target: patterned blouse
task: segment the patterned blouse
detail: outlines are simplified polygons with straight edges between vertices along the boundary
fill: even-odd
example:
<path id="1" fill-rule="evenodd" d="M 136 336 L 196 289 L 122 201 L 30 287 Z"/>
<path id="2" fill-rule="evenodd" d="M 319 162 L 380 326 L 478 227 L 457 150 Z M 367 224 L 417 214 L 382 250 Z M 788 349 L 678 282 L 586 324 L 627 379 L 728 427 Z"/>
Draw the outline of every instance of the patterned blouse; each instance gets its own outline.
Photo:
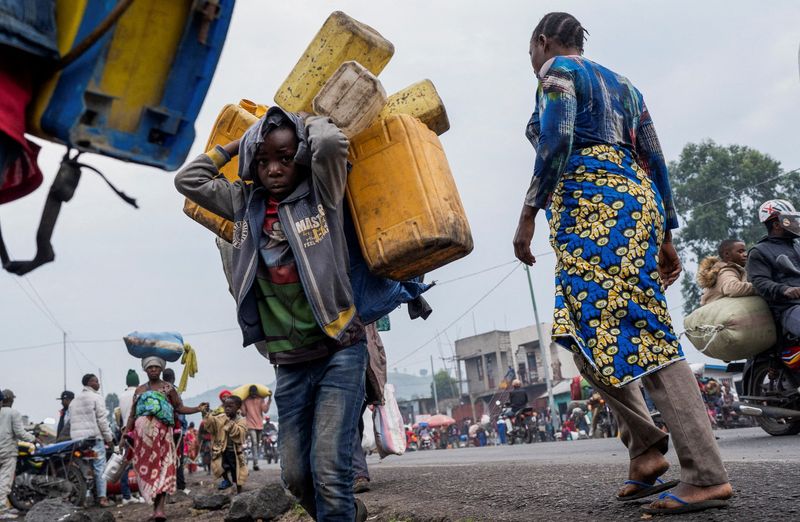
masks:
<path id="1" fill-rule="evenodd" d="M 545 208 L 562 174 L 573 151 L 596 145 L 616 145 L 629 150 L 653 181 L 664 202 L 667 229 L 679 227 L 668 177 L 668 171 L 652 120 L 640 92 L 624 77 L 580 56 L 558 56 L 547 62 L 540 71 L 535 110 L 527 126 L 526 135 L 537 152 L 533 177 L 524 203 L 530 206 Z"/>

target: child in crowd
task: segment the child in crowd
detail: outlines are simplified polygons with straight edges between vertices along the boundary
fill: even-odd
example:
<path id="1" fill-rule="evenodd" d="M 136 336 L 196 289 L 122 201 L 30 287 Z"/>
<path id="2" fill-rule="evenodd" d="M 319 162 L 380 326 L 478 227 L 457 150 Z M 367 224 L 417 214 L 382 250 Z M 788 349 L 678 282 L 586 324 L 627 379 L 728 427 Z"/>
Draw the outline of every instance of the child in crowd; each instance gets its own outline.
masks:
<path id="1" fill-rule="evenodd" d="M 366 508 L 352 496 L 353 476 L 350 451 L 364 397 L 367 356 L 364 327 L 356 310 L 349 272 L 349 254 L 343 227 L 348 147 L 347 137 L 326 117 L 291 114 L 274 107 L 239 140 L 216 148 L 190 162 L 174 179 L 179 192 L 206 209 L 234 222 L 232 286 L 245 346 L 264 341 L 269 361 L 277 366 L 276 402 L 281 423 L 279 448 L 284 484 L 315 520 L 366 520 Z M 220 168 L 238 153 L 240 181 L 231 183 L 218 174 Z"/>
<path id="2" fill-rule="evenodd" d="M 739 297 L 756 295 L 752 283 L 747 281 L 747 275 L 744 268 L 747 258 L 747 251 L 744 242 L 738 239 L 728 239 L 721 242 L 718 248 L 719 257 L 710 256 L 702 260 L 699 265 L 697 275 L 697 281 L 703 292 L 701 299 L 701 305 L 709 304 L 723 297 Z"/>
<path id="3" fill-rule="evenodd" d="M 236 492 L 240 493 L 249 475 L 243 450 L 243 446 L 247 437 L 247 429 L 244 418 L 238 414 L 243 401 L 238 397 L 231 395 L 226 398 L 223 407 L 223 413 L 214 413 L 207 416 L 204 421 L 205 428 L 212 437 L 212 455 L 211 468 L 216 478 L 224 478 L 219 489 L 226 489 L 232 485 L 236 485 Z"/>

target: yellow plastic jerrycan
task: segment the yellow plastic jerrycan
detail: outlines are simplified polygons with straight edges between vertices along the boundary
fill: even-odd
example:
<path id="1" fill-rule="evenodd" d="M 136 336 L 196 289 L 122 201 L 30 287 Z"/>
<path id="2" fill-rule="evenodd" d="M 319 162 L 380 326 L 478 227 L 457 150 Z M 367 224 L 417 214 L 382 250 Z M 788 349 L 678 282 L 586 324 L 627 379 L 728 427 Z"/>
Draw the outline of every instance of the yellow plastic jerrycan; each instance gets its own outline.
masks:
<path id="1" fill-rule="evenodd" d="M 376 76 L 382 71 L 394 53 L 394 46 L 374 29 L 352 18 L 339 10 L 330 15 L 275 95 L 274 100 L 277 105 L 290 112 L 313 112 L 312 101 L 324 84 L 343 63 L 351 60 L 356 61 Z"/>
<path id="2" fill-rule="evenodd" d="M 241 137 L 247 129 L 266 113 L 267 107 L 263 105 L 258 105 L 249 100 L 243 99 L 237 105 L 229 104 L 224 106 L 217 118 L 205 147 L 207 152 L 217 145 L 224 145 Z M 232 241 L 233 223 L 203 208 L 187 198 L 184 205 L 184 213 L 192 219 L 204 226 L 228 242 Z M 238 180 L 238 155 L 220 169 L 220 173 L 231 182 Z"/>
<path id="3" fill-rule="evenodd" d="M 352 137 L 367 128 L 381 111 L 386 103 L 387 99 L 386 93 L 380 81 L 364 67 L 355 61 L 348 61 L 338 68 L 313 100 L 313 109 L 316 114 L 330 117 L 348 138 Z"/>
<path id="4" fill-rule="evenodd" d="M 408 114 L 421 120 L 427 127 L 439 136 L 451 128 L 445 107 L 435 87 L 429 78 L 411 85 L 389 97 L 386 104 L 377 118 L 384 119 L 395 114 Z"/>
<path id="5" fill-rule="evenodd" d="M 397 280 L 406 280 L 426 273 L 467 255 L 474 248 L 468 221 L 444 152 L 437 135 L 416 118 L 405 114 L 397 114 L 376 122 L 351 140 L 350 155 L 353 167 L 348 179 L 347 197 L 364 257 L 372 273 Z"/>

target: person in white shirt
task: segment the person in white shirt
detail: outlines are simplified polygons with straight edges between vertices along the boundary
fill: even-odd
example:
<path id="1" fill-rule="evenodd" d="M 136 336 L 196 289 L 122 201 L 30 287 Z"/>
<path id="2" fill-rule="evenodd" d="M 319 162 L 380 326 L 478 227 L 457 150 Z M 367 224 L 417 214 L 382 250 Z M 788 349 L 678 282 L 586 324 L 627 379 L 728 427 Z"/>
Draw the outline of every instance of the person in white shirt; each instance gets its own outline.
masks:
<path id="1" fill-rule="evenodd" d="M 103 398 L 99 392 L 100 387 L 99 380 L 94 374 L 85 374 L 82 379 L 83 389 L 71 403 L 69 407 L 71 438 L 75 440 L 91 437 L 96 439 L 94 450 L 97 456 L 93 459 L 96 493 L 99 506 L 104 507 L 114 506 L 106 497 L 106 482 L 103 476 L 106 460 L 106 444 L 113 445 L 113 434 L 108 423 L 108 413 Z"/>

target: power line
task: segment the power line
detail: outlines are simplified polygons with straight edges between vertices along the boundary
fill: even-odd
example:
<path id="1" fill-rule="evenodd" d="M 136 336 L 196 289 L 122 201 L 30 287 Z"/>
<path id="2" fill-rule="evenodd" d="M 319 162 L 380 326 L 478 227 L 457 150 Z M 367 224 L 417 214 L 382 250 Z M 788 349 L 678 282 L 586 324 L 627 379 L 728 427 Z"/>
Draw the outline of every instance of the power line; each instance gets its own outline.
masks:
<path id="1" fill-rule="evenodd" d="M 440 331 L 446 331 L 458 322 L 481 303 L 485 299 L 492 293 L 506 280 L 522 265 L 518 261 L 517 264 L 501 279 L 491 289 L 481 296 L 478 300 L 455 319 Z M 391 364 L 391 366 L 396 366 L 410 357 L 437 339 L 438 333 L 430 339 L 401 358 Z"/>
<path id="2" fill-rule="evenodd" d="M 32 345 L 12 348 L 0 350 L 0 353 L 8 352 L 23 351 L 52 346 L 61 345 L 63 341 L 56 341 L 58 342 L 45 343 L 36 345 Z"/>
<path id="3" fill-rule="evenodd" d="M 784 172 L 773 177 L 755 184 L 739 188 L 730 188 L 725 195 L 719 197 L 692 207 L 693 211 L 724 199 L 728 198 L 733 191 L 742 191 L 750 188 L 754 188 L 769 183 L 787 175 L 800 172 L 800 167 L 792 170 Z"/>
<path id="4" fill-rule="evenodd" d="M 496 265 L 471 273 L 460 276 L 441 282 L 437 281 L 435 286 L 441 286 L 469 278 L 513 264 L 520 262 L 516 259 L 500 264 Z M 555 254 L 552 250 L 549 250 L 544 252 L 533 254 L 537 258 Z"/>
<path id="5" fill-rule="evenodd" d="M 54 324 L 63 332 L 66 330 L 60 325 L 55 316 L 47 305 L 46 301 L 42 297 L 36 289 L 31 280 L 27 276 L 23 276 L 23 277 L 38 298 L 47 313 L 47 314 Z"/>
<path id="6" fill-rule="evenodd" d="M 11 277 L 12 281 L 17 285 L 24 294 L 35 306 L 44 316 L 49 321 L 60 331 L 62 332 L 64 331 L 55 319 L 48 314 L 43 307 L 39 304 L 22 284 L 18 281 L 16 277 Z"/>
<path id="7" fill-rule="evenodd" d="M 122 337 L 116 337 L 118 338 L 98 339 L 88 339 L 82 340 L 69 338 L 69 343 L 76 347 L 76 343 L 81 344 L 92 344 L 115 343 L 122 341 Z M 8 348 L 0 350 L 1 353 L 30 350 L 51 346 L 61 345 L 62 341 L 54 342 L 32 345 Z M 239 327 L 230 327 L 232 328 L 227 328 L 212 330 L 189 332 L 182 334 L 185 336 L 200 336 L 232 331 L 239 331 Z"/>

